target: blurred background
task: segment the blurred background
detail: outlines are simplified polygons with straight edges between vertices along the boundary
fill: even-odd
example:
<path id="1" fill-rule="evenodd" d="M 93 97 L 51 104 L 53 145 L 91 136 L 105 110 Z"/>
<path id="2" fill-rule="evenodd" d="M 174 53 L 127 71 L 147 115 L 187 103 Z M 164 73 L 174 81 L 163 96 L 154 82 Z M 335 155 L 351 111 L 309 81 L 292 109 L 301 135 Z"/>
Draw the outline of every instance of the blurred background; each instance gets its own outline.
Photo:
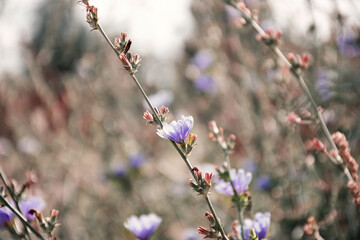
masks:
<path id="1" fill-rule="evenodd" d="M 0 131 L 1 165 L 9 177 L 21 183 L 26 180 L 25 173 L 30 170 L 37 174 L 39 181 L 27 194 L 41 197 L 47 202 L 44 212 L 49 212 L 53 208 L 59 209 L 61 225 L 55 234 L 61 239 L 136 239 L 122 225 L 129 216 L 153 212 L 164 218 L 153 239 L 201 240 L 195 233 L 198 226 L 208 226 L 204 214 L 207 209 L 202 198 L 197 196 L 187 185 L 189 174 L 185 165 L 167 141 L 159 138 L 154 127 L 145 125 L 142 115 L 146 108 L 141 96 L 115 55 L 97 31 L 91 31 L 85 19 L 85 8 L 74 1 L 16 0 L 0 0 Z M 90 0 L 98 9 L 100 22 L 112 40 L 125 31 L 133 42 L 132 50 L 143 58 L 141 68 L 137 75 L 155 106 L 167 105 L 170 110 L 170 120 L 178 119 L 180 115 L 192 115 L 196 123 L 192 132 L 199 136 L 197 145 L 190 157 L 193 164 L 204 171 L 224 162 L 221 149 L 207 137 L 207 123 L 215 119 L 227 134 L 234 133 L 237 137 L 237 145 L 231 157 L 232 166 L 253 172 L 253 179 L 250 187 L 253 203 L 245 212 L 246 217 L 252 217 L 255 212 L 271 211 L 272 218 L 268 239 L 308 239 L 302 230 L 308 216 L 314 215 L 320 224 L 320 234 L 326 239 L 360 239 L 359 217 L 341 172 L 333 166 L 320 154 L 305 149 L 304 143 L 315 136 L 324 139 L 315 125 L 294 126 L 287 123 L 287 114 L 292 111 L 301 113 L 310 106 L 297 83 L 283 66 L 265 46 L 255 40 L 255 32 L 248 27 L 240 28 L 235 23 L 240 13 L 218 0 L 171 0 L 133 0 L 111 1 Z M 360 2 L 353 0 L 322 0 L 272 1 L 246 0 L 248 7 L 259 9 L 259 21 L 262 28 L 281 30 L 284 34 L 280 47 L 284 52 L 309 53 L 312 57 L 312 64 L 303 74 L 316 101 L 324 110 L 323 115 L 332 133 L 339 130 L 346 134 L 355 159 L 360 153 L 360 91 L 359 87 L 360 61 Z M 211 196 L 227 232 L 231 232 L 231 224 L 237 214 L 229 199 L 213 191 Z M 8 232 L 0 231 L 0 239 L 9 239 Z"/>

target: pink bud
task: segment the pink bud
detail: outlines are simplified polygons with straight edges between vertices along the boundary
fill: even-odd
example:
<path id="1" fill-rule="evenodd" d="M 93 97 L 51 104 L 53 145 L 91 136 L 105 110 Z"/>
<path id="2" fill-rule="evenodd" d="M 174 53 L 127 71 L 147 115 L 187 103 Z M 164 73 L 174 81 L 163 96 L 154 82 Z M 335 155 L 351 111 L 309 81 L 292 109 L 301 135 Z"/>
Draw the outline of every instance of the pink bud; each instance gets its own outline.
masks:
<path id="1" fill-rule="evenodd" d="M 210 236 L 210 231 L 209 230 L 205 228 L 200 226 L 200 227 L 197 228 L 197 233 L 200 234 L 207 236 Z"/>
<path id="2" fill-rule="evenodd" d="M 297 123 L 297 124 L 301 123 L 301 118 L 294 112 L 290 112 L 288 115 L 288 121 L 291 123 Z"/>
<path id="3" fill-rule="evenodd" d="M 215 121 L 210 121 L 209 123 L 209 127 L 210 131 L 216 135 L 219 134 L 219 130 Z"/>
<path id="4" fill-rule="evenodd" d="M 319 139 L 315 138 L 311 141 L 313 146 L 316 150 L 323 152 L 326 150 L 324 145 Z"/>
<path id="5" fill-rule="evenodd" d="M 205 173 L 205 180 L 209 186 L 210 184 L 211 186 L 211 180 L 213 175 L 211 174 L 213 173 L 207 173 L 209 172 Z"/>
<path id="6" fill-rule="evenodd" d="M 152 122 L 154 120 L 152 115 L 148 110 L 144 113 L 143 117 L 144 119 L 150 122 Z"/>

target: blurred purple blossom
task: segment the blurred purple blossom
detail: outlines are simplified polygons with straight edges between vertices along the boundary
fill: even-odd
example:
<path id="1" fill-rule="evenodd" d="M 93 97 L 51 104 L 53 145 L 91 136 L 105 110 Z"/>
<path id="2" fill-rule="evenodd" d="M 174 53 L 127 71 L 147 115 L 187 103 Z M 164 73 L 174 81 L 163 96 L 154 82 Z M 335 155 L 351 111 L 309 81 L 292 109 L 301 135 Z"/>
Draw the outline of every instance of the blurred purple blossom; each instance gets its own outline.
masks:
<path id="1" fill-rule="evenodd" d="M 143 164 L 145 160 L 145 156 L 142 154 L 134 154 L 136 155 L 132 155 L 129 157 L 129 161 L 132 167 L 137 169 L 141 167 Z"/>
<path id="2" fill-rule="evenodd" d="M 245 159 L 243 167 L 245 171 L 252 172 L 256 172 L 257 170 L 257 163 L 252 159 L 248 158 L 246 159 Z"/>
<path id="3" fill-rule="evenodd" d="M 355 57 L 360 55 L 360 36 L 353 31 L 343 31 L 338 37 L 337 41 L 337 45 L 340 53 L 348 57 Z"/>
<path id="4" fill-rule="evenodd" d="M 193 126 L 194 121 L 192 116 L 189 116 L 185 117 L 182 115 L 180 120 L 176 121 L 173 121 L 169 124 L 164 124 L 162 129 L 157 130 L 157 134 L 161 137 L 165 139 L 168 139 L 173 141 L 179 143 L 183 142 L 188 136 Z"/>
<path id="5" fill-rule="evenodd" d="M 248 172 L 244 172 L 246 171 L 242 169 L 239 169 L 236 173 L 236 169 L 231 169 L 230 173 L 230 177 L 237 193 L 238 194 L 240 195 L 247 190 L 248 190 L 249 183 L 251 182 L 252 178 L 252 173 Z M 234 191 L 233 190 L 230 182 L 227 182 L 223 180 L 218 180 L 218 182 L 216 182 L 215 190 L 220 193 L 226 195 L 230 197 L 234 195 Z"/>
<path id="6" fill-rule="evenodd" d="M 258 239 L 265 239 L 267 233 L 270 225 L 270 219 L 271 215 L 269 212 L 263 213 L 258 212 L 258 213 L 255 214 L 255 219 L 253 220 L 249 219 L 245 219 L 244 222 L 244 227 L 245 239 L 247 240 L 251 239 L 250 236 L 250 229 L 253 228 L 258 235 Z"/>
<path id="7" fill-rule="evenodd" d="M 183 238 L 181 239 L 186 240 L 198 240 L 202 239 L 196 231 L 196 229 L 190 228 L 187 229 L 186 228 L 183 234 Z"/>
<path id="8" fill-rule="evenodd" d="M 319 72 L 318 72 L 316 81 L 315 86 L 321 96 L 322 100 L 326 101 L 330 99 L 334 93 L 331 89 L 332 85 L 332 81 L 335 77 L 336 79 L 336 73 L 333 71 L 324 70 Z"/>
<path id="9" fill-rule="evenodd" d="M 241 15 L 240 11 L 229 5 L 225 5 L 225 10 L 228 20 L 231 20 L 229 21 L 235 20 L 241 17 Z"/>
<path id="10" fill-rule="evenodd" d="M 216 85 L 212 78 L 208 75 L 204 74 L 202 74 L 196 79 L 195 80 L 194 85 L 197 90 L 204 92 L 215 92 L 216 90 Z"/>
<path id="11" fill-rule="evenodd" d="M 152 106 L 160 108 L 162 106 L 170 106 L 173 101 L 174 97 L 173 93 L 171 91 L 165 90 L 159 90 L 158 92 L 154 94 L 149 96 L 149 101 L 154 105 Z M 149 108 L 146 101 L 144 99 L 143 104 L 144 108 L 149 109 Z"/>
<path id="12" fill-rule="evenodd" d="M 153 234 L 160 224 L 162 220 L 160 217 L 155 214 L 151 213 L 153 214 L 146 215 L 142 215 L 139 217 L 134 216 L 134 215 L 127 219 L 127 222 L 124 223 L 124 226 L 130 231 L 138 238 L 142 240 L 144 240 L 148 238 Z"/>
<path id="13" fill-rule="evenodd" d="M 45 203 L 42 198 L 37 197 L 33 196 L 29 198 L 24 200 L 20 200 L 19 202 L 19 206 L 21 210 L 22 213 L 26 219 L 30 221 L 31 220 L 35 219 L 35 216 L 29 213 L 30 210 L 34 209 L 40 211 L 45 207 Z"/>
<path id="14" fill-rule="evenodd" d="M 191 63 L 201 70 L 204 70 L 208 68 L 213 64 L 214 60 L 213 54 L 210 51 L 206 50 L 199 50 L 201 51 L 197 52 L 195 56 L 191 59 Z"/>
<path id="15" fill-rule="evenodd" d="M 118 178 L 120 179 L 125 177 L 128 171 L 126 167 L 122 165 L 118 165 L 114 167 L 110 173 L 110 176 L 113 177 Z"/>
<path id="16" fill-rule="evenodd" d="M 271 186 L 271 181 L 269 177 L 270 176 L 264 175 L 257 178 L 255 185 L 258 189 L 264 190 L 268 190 Z"/>

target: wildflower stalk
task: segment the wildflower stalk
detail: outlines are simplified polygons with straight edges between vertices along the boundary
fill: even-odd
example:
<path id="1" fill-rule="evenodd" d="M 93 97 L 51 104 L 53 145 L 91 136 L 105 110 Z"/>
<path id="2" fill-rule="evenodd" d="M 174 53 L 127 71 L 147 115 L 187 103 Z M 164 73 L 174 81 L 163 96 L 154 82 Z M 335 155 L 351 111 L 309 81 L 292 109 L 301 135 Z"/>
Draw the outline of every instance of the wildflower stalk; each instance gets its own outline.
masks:
<path id="1" fill-rule="evenodd" d="M 16 195 L 10 187 L 7 179 L 5 174 L 4 174 L 3 170 L 0 165 L 0 177 L 13 201 L 18 211 L 21 213 L 21 211 L 20 207 L 18 203 L 17 197 Z M 25 222 L 22 222 L 24 229 L 25 236 L 30 240 L 31 240 L 31 238 L 28 232 L 26 224 L 23 223 Z"/>
<path id="2" fill-rule="evenodd" d="M 302 76 L 298 73 L 294 67 L 285 56 L 278 46 L 274 45 L 267 45 L 275 54 L 289 69 L 292 74 L 298 82 L 303 91 L 309 100 L 314 111 L 320 123 L 320 127 L 331 146 L 331 149 L 335 150 L 335 156 L 336 162 L 331 161 L 337 166 L 341 166 L 343 171 L 345 175 L 349 181 L 355 181 L 351 175 L 349 170 L 345 164 L 343 160 L 338 153 L 338 149 L 332 138 L 330 133 L 319 110 L 317 105 L 312 96 Z M 243 9 L 239 8 L 233 0 L 224 0 L 224 2 L 240 11 L 243 17 L 247 23 L 251 25 L 251 27 L 261 35 L 266 35 L 266 33 L 254 19 Z"/>
<path id="3" fill-rule="evenodd" d="M 229 152 L 228 150 L 223 150 L 226 163 L 227 169 L 227 170 L 229 173 L 229 177 L 231 186 L 233 190 L 235 199 L 238 199 L 238 194 L 236 190 L 230 175 L 231 169 L 230 161 Z M 241 203 L 238 201 L 236 201 L 236 206 L 238 211 L 238 215 L 241 232 L 241 236 L 243 240 L 245 240 L 245 236 L 243 224 L 243 210 L 242 212 L 243 207 Z"/>
<path id="4" fill-rule="evenodd" d="M 1 202 L 13 212 L 20 220 L 23 224 L 31 230 L 39 239 L 44 240 L 46 239 L 34 228 L 31 225 L 21 213 L 16 209 L 0 194 L 0 198 Z"/>
<path id="5" fill-rule="evenodd" d="M 161 129 L 163 128 L 163 124 L 160 120 L 160 118 L 155 110 L 148 97 L 141 85 L 137 79 L 134 73 L 130 73 L 130 75 L 136 85 L 140 91 L 142 95 L 146 101 L 148 105 L 155 117 Z M 228 240 L 229 240 L 221 224 L 218 219 L 217 215 L 210 199 L 209 196 L 206 194 L 203 195 L 208 206 L 210 210 L 214 217 L 217 226 L 220 232 L 223 239 Z M 179 154 L 184 161 L 196 182 L 197 182 L 195 174 L 193 170 L 192 171 L 193 168 L 190 162 L 186 156 L 175 142 L 171 140 L 169 140 L 175 149 Z M 116 49 L 99 23 L 97 23 L 97 30 L 99 30 L 102 35 L 117 55 L 118 56 L 120 56 L 120 52 Z"/>

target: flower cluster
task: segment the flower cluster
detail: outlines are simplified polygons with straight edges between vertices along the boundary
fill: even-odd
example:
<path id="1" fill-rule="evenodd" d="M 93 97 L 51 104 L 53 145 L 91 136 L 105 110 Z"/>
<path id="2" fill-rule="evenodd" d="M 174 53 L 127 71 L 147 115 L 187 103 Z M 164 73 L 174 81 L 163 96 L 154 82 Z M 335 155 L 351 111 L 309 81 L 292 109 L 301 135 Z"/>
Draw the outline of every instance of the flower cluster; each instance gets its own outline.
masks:
<path id="1" fill-rule="evenodd" d="M 256 37 L 257 40 L 260 41 L 264 42 L 266 45 L 270 46 L 274 46 L 278 45 L 279 42 L 282 36 L 282 32 L 280 31 L 276 31 L 273 29 L 267 29 L 265 33 L 261 34 L 259 33 Z"/>
<path id="2" fill-rule="evenodd" d="M 127 222 L 124 223 L 124 226 L 138 238 L 142 240 L 148 239 L 153 234 L 160 224 L 162 220 L 160 217 L 155 214 L 151 213 L 153 214 L 146 215 L 142 215 L 139 217 L 134 216 L 134 215 L 127 219 Z"/>
<path id="3" fill-rule="evenodd" d="M 310 59 L 311 59 L 309 54 L 305 53 L 300 56 L 301 55 L 296 55 L 292 53 L 289 53 L 287 57 L 292 66 L 293 69 L 296 70 L 302 70 L 308 68 L 310 63 Z"/>
<path id="4" fill-rule="evenodd" d="M 98 11 L 96 7 L 89 5 L 89 1 L 87 0 L 82 0 L 78 2 L 85 4 L 86 8 L 86 19 L 92 29 L 93 30 L 99 29 L 98 28 L 98 15 L 97 11 Z"/>
<path id="5" fill-rule="evenodd" d="M 205 236 L 205 238 L 215 238 L 219 239 L 221 236 L 219 230 L 220 230 L 216 224 L 215 218 L 214 217 L 210 212 L 206 212 L 205 215 L 205 216 L 209 222 L 210 228 L 210 229 L 205 228 L 201 226 L 197 228 L 197 233 Z M 220 221 L 219 218 L 218 220 Z"/>
<path id="6" fill-rule="evenodd" d="M 352 177 L 356 182 L 358 179 L 358 165 L 355 159 L 351 156 L 350 151 L 349 145 L 347 140 L 346 139 L 345 135 L 339 132 L 335 132 L 337 133 L 332 134 L 332 138 L 335 143 L 339 148 L 339 154 L 345 162 L 346 162 Z"/>
<path id="7" fill-rule="evenodd" d="M 209 131 L 208 137 L 219 144 L 222 149 L 227 152 L 231 151 L 235 146 L 236 137 L 234 134 L 230 134 L 226 140 L 225 138 L 223 128 L 218 128 L 217 123 L 214 121 L 210 121 L 208 125 L 209 127 L 210 133 Z"/>
<path id="8" fill-rule="evenodd" d="M 152 125 L 159 126 L 166 121 L 167 115 L 169 111 L 170 110 L 166 107 L 162 106 L 159 110 L 157 107 L 154 107 L 154 109 L 156 113 L 159 118 L 160 122 L 159 122 L 154 114 L 150 113 L 150 111 L 148 110 L 143 114 L 143 118 L 147 121 L 147 124 Z"/>
<path id="9" fill-rule="evenodd" d="M 207 195 L 209 191 L 212 184 L 212 173 L 205 173 L 205 176 L 203 176 L 201 171 L 196 167 L 195 166 L 192 170 L 195 176 L 195 181 L 192 179 L 190 179 L 188 183 L 192 188 L 192 189 L 200 194 L 205 195 Z"/>

